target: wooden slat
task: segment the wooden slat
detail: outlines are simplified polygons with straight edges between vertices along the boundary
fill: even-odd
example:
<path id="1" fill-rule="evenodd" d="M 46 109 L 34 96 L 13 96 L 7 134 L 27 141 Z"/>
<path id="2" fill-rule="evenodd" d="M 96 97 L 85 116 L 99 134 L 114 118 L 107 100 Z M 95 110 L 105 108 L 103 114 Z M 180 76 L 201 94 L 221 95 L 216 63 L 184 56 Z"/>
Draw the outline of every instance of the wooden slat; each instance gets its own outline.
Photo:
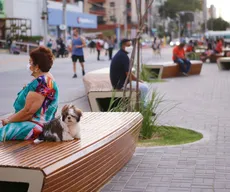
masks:
<path id="1" fill-rule="evenodd" d="M 106 146 L 92 154 L 88 157 L 86 157 L 88 160 L 87 164 L 72 164 L 72 166 L 67 169 L 62 171 L 60 169 L 59 173 L 55 173 L 55 177 L 52 175 L 49 176 L 49 182 L 47 179 L 44 190 L 45 191 L 97 191 L 102 185 L 105 182 L 121 168 L 131 157 L 134 151 L 135 147 L 135 141 L 139 134 L 140 124 L 135 127 L 133 131 L 127 133 L 107 146 Z M 97 185 L 99 188 L 90 189 L 92 183 Z M 87 162 L 84 158 L 83 162 Z M 67 175 L 70 170 L 69 177 Z M 126 161 L 122 161 L 123 158 Z M 47 189 L 46 186 L 50 186 Z"/>
<path id="2" fill-rule="evenodd" d="M 121 114 L 117 113 L 112 114 L 110 113 L 92 113 L 92 118 L 88 117 L 87 113 L 83 113 L 84 117 L 83 116 L 81 125 L 82 133 L 82 138 L 81 142 L 77 141 L 64 142 L 60 143 L 50 143 L 52 142 L 42 143 L 37 145 L 30 142 L 22 142 L 12 146 L 12 141 L 0 146 L 1 155 L 0 153 L 0 165 L 14 166 L 18 167 L 19 166 L 25 167 L 43 168 L 47 167 L 55 162 L 65 158 L 67 156 L 74 154 L 80 150 L 92 144 L 118 130 L 125 126 L 131 119 L 137 117 L 137 114 L 131 114 L 125 113 L 122 117 L 122 121 L 120 118 Z M 117 123 L 111 123 L 115 121 Z M 83 120 L 86 119 L 86 121 Z"/>
<path id="3" fill-rule="evenodd" d="M 20 142 L 16 141 L 12 141 L 1 143 L 0 148 L 0 166 L 9 167 L 23 167 L 27 169 L 40 169 L 46 176 L 43 190 L 44 192 L 83 191 L 97 191 L 105 182 L 128 162 L 135 150 L 135 144 L 138 138 L 142 120 L 140 113 L 130 113 L 84 113 L 81 122 L 82 141 L 58 142 L 44 142 L 40 144 L 35 144 L 30 141 L 26 141 Z"/>
<path id="4" fill-rule="evenodd" d="M 173 65 L 171 66 L 164 66 L 162 76 L 162 78 L 167 78 L 180 76 L 180 72 L 181 72 L 179 65 Z M 195 61 L 197 62 L 191 62 L 192 64 L 190 70 L 188 74 L 191 75 L 196 75 L 200 74 L 202 67 L 203 63 L 200 61 L 201 62 Z"/>
<path id="5" fill-rule="evenodd" d="M 78 176 L 82 171 L 84 174 L 84 168 L 90 168 L 95 162 L 96 164 L 101 161 L 101 158 L 99 157 L 106 155 L 110 157 L 116 154 L 113 153 L 113 145 L 111 145 L 107 147 L 107 151 L 103 150 L 105 148 L 100 149 L 97 154 L 93 155 L 90 155 L 91 157 L 93 156 L 93 158 L 83 159 L 78 160 L 76 163 L 78 166 L 78 170 L 75 170 L 77 171 L 67 168 L 67 167 L 48 176 L 47 177 L 46 181 L 48 186 L 53 184 L 51 183 L 54 182 L 54 185 L 57 181 L 57 179 L 61 177 L 61 180 L 65 179 L 66 177 L 70 176 L 76 172 L 78 173 Z M 134 135 L 136 136 L 138 133 L 139 135 L 139 130 L 135 130 Z M 75 165 L 74 161 L 71 165 L 71 166 L 75 166 Z M 60 173 L 61 171 L 61 175 Z M 136 143 L 136 140 L 135 141 Z"/>

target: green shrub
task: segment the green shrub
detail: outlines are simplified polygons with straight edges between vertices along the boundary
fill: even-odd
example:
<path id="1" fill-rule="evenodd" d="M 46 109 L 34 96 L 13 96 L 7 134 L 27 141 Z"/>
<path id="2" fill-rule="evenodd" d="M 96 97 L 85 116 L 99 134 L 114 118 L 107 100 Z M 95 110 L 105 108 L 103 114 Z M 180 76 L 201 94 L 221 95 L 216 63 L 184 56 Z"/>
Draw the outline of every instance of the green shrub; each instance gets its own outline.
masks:
<path id="1" fill-rule="evenodd" d="M 190 53 L 186 56 L 191 60 L 200 60 L 200 53 L 196 53 L 192 52 L 193 53 Z"/>
<path id="2" fill-rule="evenodd" d="M 152 92 L 150 100 L 143 102 L 145 101 L 141 101 L 140 104 L 140 113 L 141 113 L 143 117 L 143 121 L 142 126 L 140 133 L 140 138 L 143 139 L 150 139 L 155 131 L 154 128 L 155 125 L 156 127 L 156 121 L 159 116 L 162 113 L 160 112 L 156 113 L 156 111 L 160 103 L 163 102 L 163 97 L 159 96 L 156 92 Z"/>
<path id="3" fill-rule="evenodd" d="M 27 42 L 36 43 L 42 39 L 42 36 L 20 36 L 15 40 L 22 40 L 23 42 Z"/>
<path id="4" fill-rule="evenodd" d="M 142 64 L 142 69 L 140 73 L 140 79 L 145 82 L 152 83 L 161 82 L 165 82 L 165 80 L 159 79 L 158 76 L 160 71 L 156 72 L 155 73 L 154 69 L 152 70 L 148 68 L 143 65 Z M 160 69 L 155 69 L 158 70 Z"/>
<path id="5" fill-rule="evenodd" d="M 163 101 L 163 97 L 159 96 L 156 92 L 151 93 L 151 97 L 150 100 L 146 101 L 141 101 L 139 102 L 140 106 L 139 111 L 137 111 L 133 105 L 131 105 L 132 99 L 131 101 L 128 97 L 126 98 L 115 98 L 115 92 L 113 92 L 110 103 L 108 112 L 127 112 L 127 111 L 139 112 L 142 114 L 143 118 L 142 127 L 140 133 L 140 138 L 143 139 L 147 139 L 151 138 L 155 130 L 154 131 L 154 126 L 158 117 L 161 113 L 155 114 L 156 110 L 161 102 Z M 128 95 L 130 93 L 127 93 L 127 97 Z"/>
<path id="6" fill-rule="evenodd" d="M 151 82 L 154 80 L 152 79 L 156 79 L 158 78 L 158 74 L 153 71 L 149 71 L 151 70 L 147 68 L 143 65 L 142 64 L 142 69 L 140 73 L 140 79 L 146 82 Z"/>

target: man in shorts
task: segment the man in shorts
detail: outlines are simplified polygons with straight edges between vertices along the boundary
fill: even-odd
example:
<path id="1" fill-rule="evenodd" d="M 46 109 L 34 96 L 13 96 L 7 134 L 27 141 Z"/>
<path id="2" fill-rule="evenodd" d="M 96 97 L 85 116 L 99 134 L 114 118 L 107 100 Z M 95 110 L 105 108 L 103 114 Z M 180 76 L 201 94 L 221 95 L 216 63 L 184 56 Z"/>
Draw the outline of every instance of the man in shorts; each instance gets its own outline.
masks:
<path id="1" fill-rule="evenodd" d="M 78 29 L 75 28 L 73 31 L 72 48 L 72 55 L 73 69 L 74 73 L 73 78 L 77 78 L 76 67 L 76 63 L 78 59 L 82 69 L 82 74 L 84 77 L 85 73 L 84 66 L 84 61 L 85 63 L 84 58 L 83 47 L 87 46 L 86 45 L 86 44 L 83 38 L 82 39 L 79 35 Z"/>

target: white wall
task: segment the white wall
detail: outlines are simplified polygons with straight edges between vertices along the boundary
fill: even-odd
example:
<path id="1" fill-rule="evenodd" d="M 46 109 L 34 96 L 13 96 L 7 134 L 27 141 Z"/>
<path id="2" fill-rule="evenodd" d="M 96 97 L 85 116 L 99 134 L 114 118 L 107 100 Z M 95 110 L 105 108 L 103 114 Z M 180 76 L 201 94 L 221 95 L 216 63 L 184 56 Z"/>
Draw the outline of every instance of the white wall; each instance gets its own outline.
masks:
<path id="1" fill-rule="evenodd" d="M 33 36 L 38 35 L 42 35 L 42 22 L 41 18 L 42 6 L 42 0 L 14 0 L 13 7 L 14 11 L 13 17 L 17 18 L 21 18 L 30 19 L 32 23 L 32 34 Z"/>
<path id="2" fill-rule="evenodd" d="M 7 17 L 16 18 L 22 18 L 29 19 L 31 20 L 32 28 L 32 34 L 33 36 L 40 35 L 42 36 L 44 32 L 43 22 L 45 21 L 41 20 L 41 15 L 43 8 L 43 0 L 5 0 L 5 8 Z M 80 2 L 78 4 L 72 5 L 67 5 L 67 11 L 82 12 L 83 12 L 83 4 L 84 3 Z M 48 1 L 48 7 L 58 9 L 62 9 L 62 3 Z"/>
<path id="3" fill-rule="evenodd" d="M 32 28 L 32 34 L 33 36 L 38 35 L 42 35 L 42 22 L 41 18 L 42 6 L 42 0 L 6 0 L 5 3 L 6 12 L 6 16 L 12 18 L 18 18 L 29 19 L 31 20 Z"/>
<path id="4" fill-rule="evenodd" d="M 14 0 L 6 0 L 5 2 L 4 0 L 5 6 L 6 17 L 13 17 L 13 5 L 12 7 L 13 3 Z"/>

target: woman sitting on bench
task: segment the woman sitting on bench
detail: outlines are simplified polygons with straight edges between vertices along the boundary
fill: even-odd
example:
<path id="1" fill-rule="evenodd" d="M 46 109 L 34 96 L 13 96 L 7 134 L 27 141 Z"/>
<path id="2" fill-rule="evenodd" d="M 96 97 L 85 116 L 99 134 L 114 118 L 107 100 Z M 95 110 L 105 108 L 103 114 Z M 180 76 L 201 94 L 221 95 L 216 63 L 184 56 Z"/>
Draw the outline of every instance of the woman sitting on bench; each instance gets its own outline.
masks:
<path id="1" fill-rule="evenodd" d="M 0 141 L 11 140 L 26 140 L 33 139 L 37 138 L 43 129 L 43 124 L 53 119 L 57 110 L 58 106 L 58 89 L 56 84 L 52 75 L 49 71 L 53 64 L 53 54 L 48 48 L 40 47 L 33 50 L 30 54 L 30 58 L 29 63 L 27 67 L 31 75 L 35 78 L 28 84 L 19 92 L 14 104 L 15 113 L 7 118 L 2 120 L 2 124 L 3 126 L 0 130 Z"/>

